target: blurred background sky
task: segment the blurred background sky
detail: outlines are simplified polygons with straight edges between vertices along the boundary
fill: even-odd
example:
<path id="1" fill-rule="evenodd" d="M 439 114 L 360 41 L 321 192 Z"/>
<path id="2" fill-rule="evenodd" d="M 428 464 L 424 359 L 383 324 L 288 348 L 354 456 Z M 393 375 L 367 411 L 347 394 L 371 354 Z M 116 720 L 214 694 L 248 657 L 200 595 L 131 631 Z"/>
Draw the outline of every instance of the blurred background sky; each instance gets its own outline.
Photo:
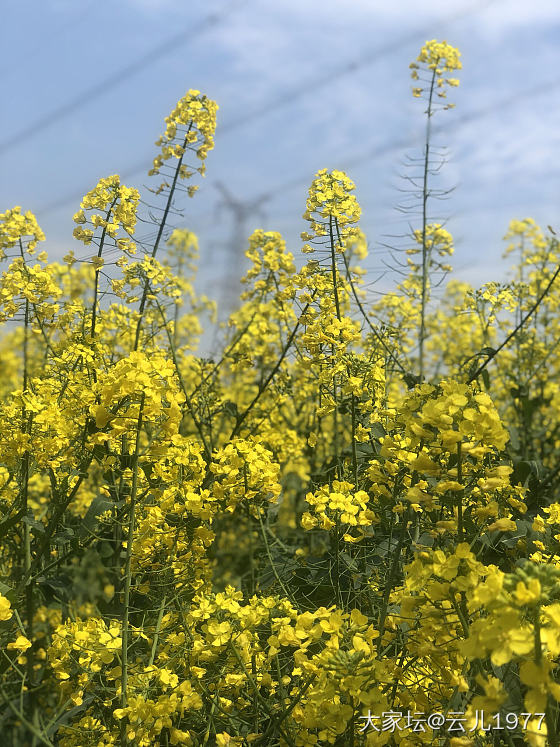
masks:
<path id="1" fill-rule="evenodd" d="M 437 188 L 455 188 L 447 201 L 432 204 L 431 219 L 445 220 L 456 241 L 455 276 L 475 284 L 506 278 L 508 261 L 501 259 L 509 219 L 532 217 L 545 229 L 548 223 L 560 234 L 560 52 L 560 5 L 557 0 L 392 0 L 48 0 L 22 0 L 4 5 L 0 39 L 4 105 L 0 128 L 0 212 L 17 204 L 34 211 L 46 235 L 50 258 L 59 259 L 71 248 L 84 253 L 72 238 L 73 218 L 82 196 L 102 177 L 118 172 L 126 183 L 141 189 L 156 151 L 153 142 L 163 130 L 163 119 L 190 87 L 200 90 L 219 103 L 216 145 L 207 158 L 207 174 L 193 200 L 185 199 L 183 225 L 198 233 L 200 241 L 199 289 L 223 301 L 243 271 L 247 236 L 257 227 L 282 232 L 290 249 L 299 255 L 307 189 L 318 168 L 343 168 L 354 181 L 371 250 L 366 265 L 373 291 L 390 286 L 388 244 L 404 245 L 398 237 L 418 220 L 396 211 L 407 185 L 403 177 L 414 173 L 407 159 L 421 156 L 425 130 L 424 101 L 412 97 L 409 65 L 427 39 L 444 39 L 461 50 L 460 86 L 447 94 L 457 107 L 434 116 L 434 145 L 447 147 L 447 160 L 437 180 Z"/>

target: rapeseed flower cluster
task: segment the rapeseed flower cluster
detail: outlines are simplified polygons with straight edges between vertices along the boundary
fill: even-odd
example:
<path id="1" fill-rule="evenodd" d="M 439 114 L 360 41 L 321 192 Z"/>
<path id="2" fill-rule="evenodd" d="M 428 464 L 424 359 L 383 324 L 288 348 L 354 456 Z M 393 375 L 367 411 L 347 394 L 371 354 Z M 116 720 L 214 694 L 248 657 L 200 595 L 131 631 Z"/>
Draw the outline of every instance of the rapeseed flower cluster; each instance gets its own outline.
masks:
<path id="1" fill-rule="evenodd" d="M 159 174 L 166 161 L 172 158 L 178 159 L 177 175 L 179 179 L 190 179 L 196 171 L 203 176 L 205 172 L 205 160 L 209 151 L 214 147 L 214 134 L 216 123 L 217 104 L 199 91 L 191 88 L 178 102 L 175 108 L 165 120 L 166 126 L 165 132 L 157 139 L 156 144 L 161 150 L 160 154 L 153 160 L 153 168 L 149 171 L 149 175 Z M 186 162 L 186 158 L 188 151 L 194 152 L 197 159 L 202 162 L 198 167 Z M 198 188 L 196 184 L 188 187 L 188 193 L 191 198 Z M 159 193 L 170 186 L 164 181 L 157 190 Z"/>
<path id="2" fill-rule="evenodd" d="M 21 241 L 25 242 L 28 254 L 33 254 L 36 247 L 39 242 L 45 240 L 45 236 L 43 232 L 40 228 L 35 217 L 30 210 L 22 214 L 20 206 L 17 206 L 0 214 L 0 259 L 4 259 L 6 256 L 5 250 L 13 248 Z"/>
<path id="3" fill-rule="evenodd" d="M 414 97 L 421 97 L 425 91 L 435 90 L 440 98 L 446 98 L 446 86 L 455 87 L 459 86 L 459 79 L 444 77 L 444 73 L 462 69 L 459 50 L 444 41 L 440 42 L 434 39 L 425 43 L 420 52 L 416 61 L 410 64 L 411 76 L 414 81 L 422 80 L 420 74 L 423 69 L 429 72 L 428 89 L 418 86 L 412 89 Z"/>
<path id="4" fill-rule="evenodd" d="M 346 250 L 347 242 L 356 239 L 358 235 L 358 230 L 356 226 L 361 214 L 361 210 L 356 198 L 352 193 L 355 188 L 354 184 L 344 172 L 337 170 L 329 171 L 322 169 L 316 175 L 310 188 L 306 211 L 303 217 L 310 222 L 312 233 L 306 232 L 302 233 L 302 240 L 307 241 L 322 240 L 329 235 L 334 241 L 335 251 L 341 253 Z M 304 254 L 314 251 L 310 245 L 306 244 L 303 248 Z"/>
<path id="5" fill-rule="evenodd" d="M 74 221 L 77 225 L 73 232 L 74 237 L 87 245 L 92 244 L 95 229 L 100 228 L 103 237 L 107 236 L 115 240 L 117 247 L 123 251 L 132 254 L 136 253 L 136 246 L 130 239 L 122 238 L 117 239 L 117 234 L 120 229 L 129 235 L 134 233 L 137 219 L 137 210 L 140 197 L 139 191 L 121 184 L 119 175 L 114 175 L 100 180 L 94 189 L 87 193 L 81 202 L 80 209 L 74 216 Z M 85 215 L 88 210 L 97 210 L 102 212 Z M 83 224 L 89 224 L 93 228 L 83 228 Z"/>

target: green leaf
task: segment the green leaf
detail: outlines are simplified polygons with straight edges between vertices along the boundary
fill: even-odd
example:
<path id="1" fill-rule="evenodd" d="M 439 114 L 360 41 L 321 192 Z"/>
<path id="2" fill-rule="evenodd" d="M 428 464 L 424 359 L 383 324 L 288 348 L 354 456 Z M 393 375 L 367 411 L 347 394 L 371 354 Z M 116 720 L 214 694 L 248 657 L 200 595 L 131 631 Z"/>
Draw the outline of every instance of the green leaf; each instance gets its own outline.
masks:
<path id="1" fill-rule="evenodd" d="M 106 542 L 102 542 L 99 548 L 99 556 L 102 558 L 107 558 L 112 556 L 114 551 L 110 544 Z"/>
<path id="2" fill-rule="evenodd" d="M 83 524 L 87 529 L 91 530 L 96 524 L 100 515 L 114 506 L 115 504 L 112 500 L 105 496 L 99 495 L 93 499 L 83 520 Z"/>
<path id="3" fill-rule="evenodd" d="M 22 521 L 29 526 L 37 531 L 38 533 L 43 534 L 45 533 L 45 528 L 43 524 L 35 519 L 29 516 L 23 517 Z"/>
<path id="4" fill-rule="evenodd" d="M 0 581 L 0 594 L 8 599 L 12 604 L 15 600 L 15 590 L 11 587 L 4 583 L 5 582 Z"/>
<path id="5" fill-rule="evenodd" d="M 67 601 L 71 598 L 70 593 L 72 589 L 72 582 L 69 576 L 65 574 L 60 574 L 62 575 L 47 577 L 41 577 L 37 579 L 37 583 L 48 601 L 56 600 L 63 601 Z"/>
<path id="6" fill-rule="evenodd" d="M 57 531 L 53 538 L 54 544 L 64 544 L 68 542 L 74 538 L 75 534 L 72 528 L 68 527 L 63 527 L 58 531 Z"/>
<path id="7" fill-rule="evenodd" d="M 223 410 L 225 414 L 236 419 L 238 418 L 238 408 L 236 403 L 232 401 L 228 400 L 223 403 Z"/>
<path id="8" fill-rule="evenodd" d="M 375 422 L 370 425 L 370 432 L 374 438 L 380 438 L 385 436 L 386 432 L 382 424 L 378 422 Z"/>
<path id="9" fill-rule="evenodd" d="M 414 375 L 410 373 L 403 374 L 403 378 L 408 388 L 408 389 L 412 389 L 420 383 L 420 378 L 418 375 Z"/>

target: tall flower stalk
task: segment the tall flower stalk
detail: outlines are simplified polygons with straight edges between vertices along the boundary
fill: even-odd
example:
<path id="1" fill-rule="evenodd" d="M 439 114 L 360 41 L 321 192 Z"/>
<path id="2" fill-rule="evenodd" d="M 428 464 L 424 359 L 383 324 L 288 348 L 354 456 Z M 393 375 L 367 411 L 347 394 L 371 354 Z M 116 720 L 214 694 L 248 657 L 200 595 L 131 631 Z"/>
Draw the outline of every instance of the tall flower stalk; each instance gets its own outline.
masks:
<path id="1" fill-rule="evenodd" d="M 441 229 L 440 224 L 430 227 L 428 216 L 428 201 L 431 193 L 429 183 L 431 160 L 431 132 L 432 118 L 437 110 L 452 108 L 454 104 L 437 105 L 438 99 L 445 99 L 447 87 L 456 87 L 459 83 L 457 78 L 444 77 L 445 74 L 462 68 L 459 51 L 445 41 L 439 42 L 435 40 L 427 41 L 422 48 L 416 62 L 411 63 L 411 76 L 414 81 L 422 84 L 412 88 L 413 96 L 419 98 L 423 97 L 427 100 L 426 119 L 426 133 L 423 158 L 422 191 L 422 225 L 419 236 L 415 231 L 415 238 L 421 245 L 421 274 L 420 323 L 418 336 L 419 378 L 423 380 L 425 365 L 424 343 L 426 336 L 426 311 L 429 298 L 429 280 L 430 272 L 433 268 L 432 258 L 433 240 L 430 240 L 430 229 Z"/>
<path id="2" fill-rule="evenodd" d="M 166 235 L 169 217 L 173 210 L 175 196 L 180 187 L 182 181 L 191 179 L 197 171 L 201 176 L 205 174 L 205 160 L 209 150 L 213 149 L 216 120 L 217 104 L 199 91 L 191 89 L 178 102 L 176 107 L 165 120 L 166 130 L 155 143 L 162 150 L 155 158 L 149 176 L 163 174 L 165 178 L 152 192 L 165 198 L 161 218 L 157 219 L 151 214 L 151 218 L 157 227 L 155 239 L 150 252 L 151 259 L 155 259 L 162 240 Z M 145 308 L 148 300 L 150 284 L 148 275 L 144 281 L 139 307 L 139 316 L 135 333 L 134 350 L 138 350 Z M 189 197 L 193 197 L 198 189 L 198 185 L 190 185 L 185 189 Z M 201 163 L 198 167 L 186 160 L 193 154 Z M 173 159 L 177 162 L 172 166 L 167 164 Z"/>

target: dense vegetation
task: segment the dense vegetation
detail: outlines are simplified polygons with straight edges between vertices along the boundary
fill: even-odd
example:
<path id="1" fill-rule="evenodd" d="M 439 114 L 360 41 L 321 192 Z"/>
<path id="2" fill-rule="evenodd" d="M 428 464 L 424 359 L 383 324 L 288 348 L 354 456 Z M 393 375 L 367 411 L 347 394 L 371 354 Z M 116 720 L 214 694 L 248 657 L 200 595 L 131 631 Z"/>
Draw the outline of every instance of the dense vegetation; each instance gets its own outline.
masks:
<path id="1" fill-rule="evenodd" d="M 0 383 L 0 638 L 0 730 L 4 744 L 73 747 L 112 745 L 486 745 L 558 745 L 560 673 L 560 297 L 558 241 L 529 219 L 512 221 L 506 238 L 517 263 L 516 278 L 509 284 L 488 283 L 478 290 L 452 279 L 436 304 L 433 289 L 449 269 L 454 240 L 444 226 L 429 221 L 433 165 L 429 124 L 458 80 L 446 76 L 461 67 L 458 51 L 443 42 L 430 41 L 411 66 L 416 96 L 428 102 L 423 174 L 417 183 L 421 220 L 411 234 L 400 284 L 373 304 L 367 295 L 360 263 L 368 253 L 353 183 L 342 171 L 320 171 L 311 183 L 305 214 L 304 259 L 298 266 L 279 233 L 258 230 L 250 237 L 241 303 L 231 315 L 222 354 L 215 361 L 196 354 L 202 316 L 212 305 L 193 290 L 197 237 L 169 224 L 212 150 L 217 104 L 191 90 L 168 117 L 152 170 L 149 242 L 135 238 L 141 195 L 110 175 L 85 196 L 76 215 L 74 237 L 90 249 L 51 263 L 39 246 L 44 237 L 33 215 L 16 207 L 0 215 L 0 320 L 4 326 Z"/>

